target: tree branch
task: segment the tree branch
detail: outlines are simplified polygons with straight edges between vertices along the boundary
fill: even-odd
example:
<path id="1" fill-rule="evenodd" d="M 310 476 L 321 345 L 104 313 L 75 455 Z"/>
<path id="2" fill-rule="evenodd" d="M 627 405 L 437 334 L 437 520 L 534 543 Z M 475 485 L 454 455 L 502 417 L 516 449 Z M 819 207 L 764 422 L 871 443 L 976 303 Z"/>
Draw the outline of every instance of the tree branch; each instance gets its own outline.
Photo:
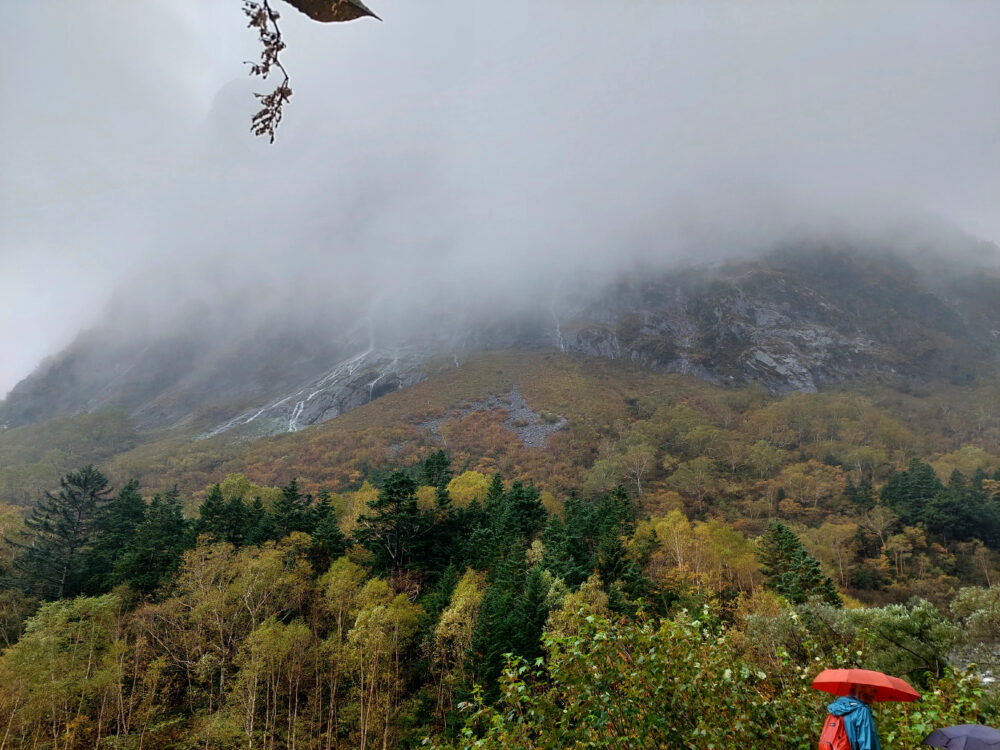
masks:
<path id="1" fill-rule="evenodd" d="M 274 68 L 278 69 L 283 76 L 283 80 L 272 92 L 265 94 L 255 92 L 254 96 L 260 101 L 262 108 L 252 117 L 251 132 L 256 136 L 268 135 L 270 143 L 274 142 L 275 132 L 282 118 L 282 109 L 293 94 L 289 84 L 289 75 L 278 57 L 286 47 L 278 24 L 279 14 L 270 7 L 270 0 L 244 0 L 243 9 L 249 20 L 248 27 L 257 29 L 262 48 L 260 62 L 247 61 L 251 68 L 250 74 L 266 80 Z"/>

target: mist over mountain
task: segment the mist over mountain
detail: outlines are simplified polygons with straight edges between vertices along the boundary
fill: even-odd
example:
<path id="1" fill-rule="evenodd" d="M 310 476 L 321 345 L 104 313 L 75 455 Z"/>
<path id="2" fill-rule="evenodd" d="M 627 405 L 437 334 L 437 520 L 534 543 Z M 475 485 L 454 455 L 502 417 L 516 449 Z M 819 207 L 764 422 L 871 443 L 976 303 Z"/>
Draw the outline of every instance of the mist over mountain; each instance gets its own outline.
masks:
<path id="1" fill-rule="evenodd" d="M 15 4 L 0 34 L 0 82 L 19 92 L 17 104 L 1 111 L 3 180 L 0 243 L 0 395 L 87 328 L 102 327 L 110 301 L 140 295 L 155 309 L 147 323 L 181 317 L 181 310 L 240 299 L 239 314 L 221 315 L 230 326 L 273 310 L 336 308 L 338 337 L 360 317 L 424 319 L 424 311 L 547 308 L 559 294 L 604 284 L 652 258 L 666 266 L 739 257 L 823 230 L 907 224 L 893 217 L 927 212 L 995 242 L 1000 236 L 997 212 L 1000 51 L 995 43 L 1000 7 L 990 2 L 843 4 L 629 2 L 613 12 L 593 0 L 475 4 L 457 1 L 380 8 L 384 23 L 318 24 L 288 7 L 281 16 L 294 95 L 273 147 L 248 134 L 258 85 L 242 63 L 260 54 L 238 3 L 224 0 L 100 0 L 80 6 L 39 0 Z M 122 307 L 116 318 L 141 317 Z"/>
<path id="2" fill-rule="evenodd" d="M 492 289 L 486 276 L 463 292 L 449 268 L 441 267 L 438 282 L 417 279 L 411 286 L 388 286 L 377 295 L 335 287 L 329 268 L 297 283 L 264 288 L 223 282 L 211 293 L 172 306 L 163 291 L 172 289 L 184 301 L 185 276 L 156 285 L 161 294 L 150 296 L 139 283 L 119 295 L 103 323 L 85 333 L 14 388 L 0 408 L 0 422 L 10 426 L 109 408 L 126 410 L 141 430 L 183 425 L 205 436 L 231 431 L 251 435 L 294 431 L 332 418 L 394 390 L 418 383 L 443 365 L 457 367 L 473 352 L 543 348 L 631 362 L 640 367 L 694 375 L 717 385 L 736 386 L 757 382 L 773 393 L 809 391 L 859 382 L 878 382 L 902 389 L 933 382 L 967 383 L 995 371 L 1000 344 L 1000 286 L 995 247 L 936 224 L 936 230 L 884 239 L 872 234 L 790 241 L 765 253 L 686 263 L 635 254 L 617 270 L 569 269 L 555 277 L 533 274 L 517 286 L 515 267 Z"/>

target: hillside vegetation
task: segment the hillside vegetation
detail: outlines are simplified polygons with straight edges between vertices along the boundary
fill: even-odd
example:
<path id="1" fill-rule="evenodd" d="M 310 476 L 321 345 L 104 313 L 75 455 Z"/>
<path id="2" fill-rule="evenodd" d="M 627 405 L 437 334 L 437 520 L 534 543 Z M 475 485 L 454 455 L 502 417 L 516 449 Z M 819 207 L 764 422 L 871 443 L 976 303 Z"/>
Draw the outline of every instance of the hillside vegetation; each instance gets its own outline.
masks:
<path id="1" fill-rule="evenodd" d="M 43 491 L 51 488 L 62 474 L 89 463 L 102 463 L 137 446 L 141 440 L 128 415 L 122 412 L 98 412 L 53 420 L 0 431 L 0 502 L 25 506 L 33 504 Z"/>
<path id="2" fill-rule="evenodd" d="M 91 466 L 65 476 L 30 515 L 5 566 L 9 586 L 0 597 L 0 625 L 6 646 L 0 654 L 0 713 L 11 747 L 229 747 L 337 748 L 433 745 L 439 747 L 694 747 L 808 745 L 815 737 L 826 700 L 807 685 L 823 667 L 859 665 L 903 675 L 926 694 L 919 707 L 889 707 L 878 712 L 887 747 L 911 747 L 935 726 L 992 717 L 997 705 L 960 654 L 989 653 L 1000 627 L 997 590 L 968 585 L 938 604 L 915 598 L 906 605 L 843 609 L 844 596 L 790 527 L 774 519 L 755 541 L 718 520 L 695 521 L 677 509 L 642 519 L 642 504 L 621 487 L 590 501 L 571 494 L 549 511 L 535 486 L 467 471 L 454 477 L 446 452 L 434 451 L 408 470 L 394 470 L 350 493 L 312 497 L 294 481 L 280 488 L 261 487 L 236 474 L 209 488 L 193 519 L 184 520 L 176 490 L 142 499 L 134 482 L 113 493 L 105 476 Z M 928 466 L 917 461 L 889 480 L 883 502 L 904 499 L 915 474 L 925 483 Z M 51 523 L 71 513 L 76 524 Z"/>
<path id="3" fill-rule="evenodd" d="M 0 432 L 2 502 L 27 507 L 64 472 L 85 463 L 103 463 L 114 485 L 121 486 L 134 477 L 147 492 L 164 492 L 176 486 L 190 514 L 204 498 L 208 486 L 240 473 L 257 485 L 277 487 L 296 479 L 306 492 L 335 494 L 346 504 L 366 480 L 378 481 L 388 466 L 411 466 L 430 451 L 446 448 L 457 471 L 532 480 L 555 511 L 569 491 L 594 498 L 622 483 L 638 500 L 646 517 L 679 510 L 691 518 L 723 523 L 754 537 L 775 517 L 803 529 L 804 538 L 844 589 L 868 582 L 872 593 L 912 579 L 945 581 L 992 574 L 990 557 L 982 552 L 973 568 L 963 563 L 976 539 L 953 531 L 945 541 L 956 561 L 941 556 L 939 539 L 918 534 L 915 514 L 879 519 L 869 501 L 892 473 L 904 470 L 915 457 L 931 463 L 940 482 L 947 483 L 956 469 L 970 482 L 979 470 L 987 475 L 984 492 L 993 498 L 992 475 L 1000 465 L 996 454 L 1000 384 L 968 386 L 938 385 L 910 395 L 882 388 L 771 396 L 756 388 L 722 389 L 693 378 L 553 352 L 502 352 L 481 355 L 454 367 L 450 362 L 431 363 L 431 378 L 306 431 L 243 442 L 223 437 L 193 442 L 175 435 L 142 443 L 121 414 L 82 416 Z M 895 550 L 890 571 L 867 571 L 863 538 L 869 532 Z M 542 446 L 524 445 L 517 432 L 535 424 L 554 429 Z M 503 399 L 516 390 L 535 414 L 513 421 Z"/>
<path id="4" fill-rule="evenodd" d="M 824 666 L 859 665 L 903 675 L 926 694 L 920 706 L 886 706 L 877 712 L 886 747 L 911 747 L 935 726 L 995 717 L 996 699 L 969 664 L 994 672 L 1000 621 L 996 582 L 1000 532 L 997 384 L 935 385 L 918 394 L 873 388 L 773 396 L 758 388 L 722 389 L 696 379 L 553 352 L 499 352 L 431 365 L 428 380 L 302 432 L 254 440 L 137 434 L 123 415 L 83 415 L 0 434 L 4 478 L 36 465 L 38 491 L 15 483 L 20 495 L 4 496 L 0 628 L 0 720 L 13 747 L 209 747 L 344 748 L 430 745 L 445 747 L 805 746 L 815 740 L 826 698 L 807 687 Z M 76 458 L 101 468 L 64 469 Z"/>

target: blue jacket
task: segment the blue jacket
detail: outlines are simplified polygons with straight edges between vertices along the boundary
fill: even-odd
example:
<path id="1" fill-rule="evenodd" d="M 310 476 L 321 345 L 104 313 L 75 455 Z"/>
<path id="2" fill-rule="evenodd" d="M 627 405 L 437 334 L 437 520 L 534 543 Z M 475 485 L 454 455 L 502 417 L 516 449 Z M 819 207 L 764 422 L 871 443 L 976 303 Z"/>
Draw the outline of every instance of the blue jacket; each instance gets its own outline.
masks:
<path id="1" fill-rule="evenodd" d="M 828 712 L 835 716 L 843 716 L 846 733 L 853 750 L 881 750 L 880 744 L 870 708 L 863 702 L 855 698 L 847 697 L 840 697 L 828 706 Z"/>

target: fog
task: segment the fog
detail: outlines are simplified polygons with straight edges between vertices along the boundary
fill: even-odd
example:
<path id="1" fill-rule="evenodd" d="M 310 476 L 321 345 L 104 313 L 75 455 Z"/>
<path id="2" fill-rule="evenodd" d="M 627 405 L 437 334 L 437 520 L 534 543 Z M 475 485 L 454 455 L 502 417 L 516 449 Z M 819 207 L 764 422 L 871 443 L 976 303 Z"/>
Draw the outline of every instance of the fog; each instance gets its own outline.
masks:
<path id="1" fill-rule="evenodd" d="M 348 307 L 388 310 L 401 317 L 471 304 L 510 309 L 528 299 L 603 279 L 638 262 L 676 263 L 746 254 L 785 239 L 820 233 L 869 233 L 919 246 L 924 228 L 951 224 L 994 243 L 1000 239 L 1000 44 L 1000 4 L 993 2 L 768 2 L 512 0 L 503 3 L 370 1 L 382 19 L 323 26 L 277 1 L 293 93 L 274 145 L 248 134 L 254 99 L 268 84 L 249 78 L 244 63 L 260 54 L 237 0 L 97 0 L 84 4 L 34 0 L 6 7 L 0 41 L 0 396 L 85 327 L 107 315 L 145 331 L 182 310 L 213 306 L 264 319 L 282 306 L 333 314 Z"/>

